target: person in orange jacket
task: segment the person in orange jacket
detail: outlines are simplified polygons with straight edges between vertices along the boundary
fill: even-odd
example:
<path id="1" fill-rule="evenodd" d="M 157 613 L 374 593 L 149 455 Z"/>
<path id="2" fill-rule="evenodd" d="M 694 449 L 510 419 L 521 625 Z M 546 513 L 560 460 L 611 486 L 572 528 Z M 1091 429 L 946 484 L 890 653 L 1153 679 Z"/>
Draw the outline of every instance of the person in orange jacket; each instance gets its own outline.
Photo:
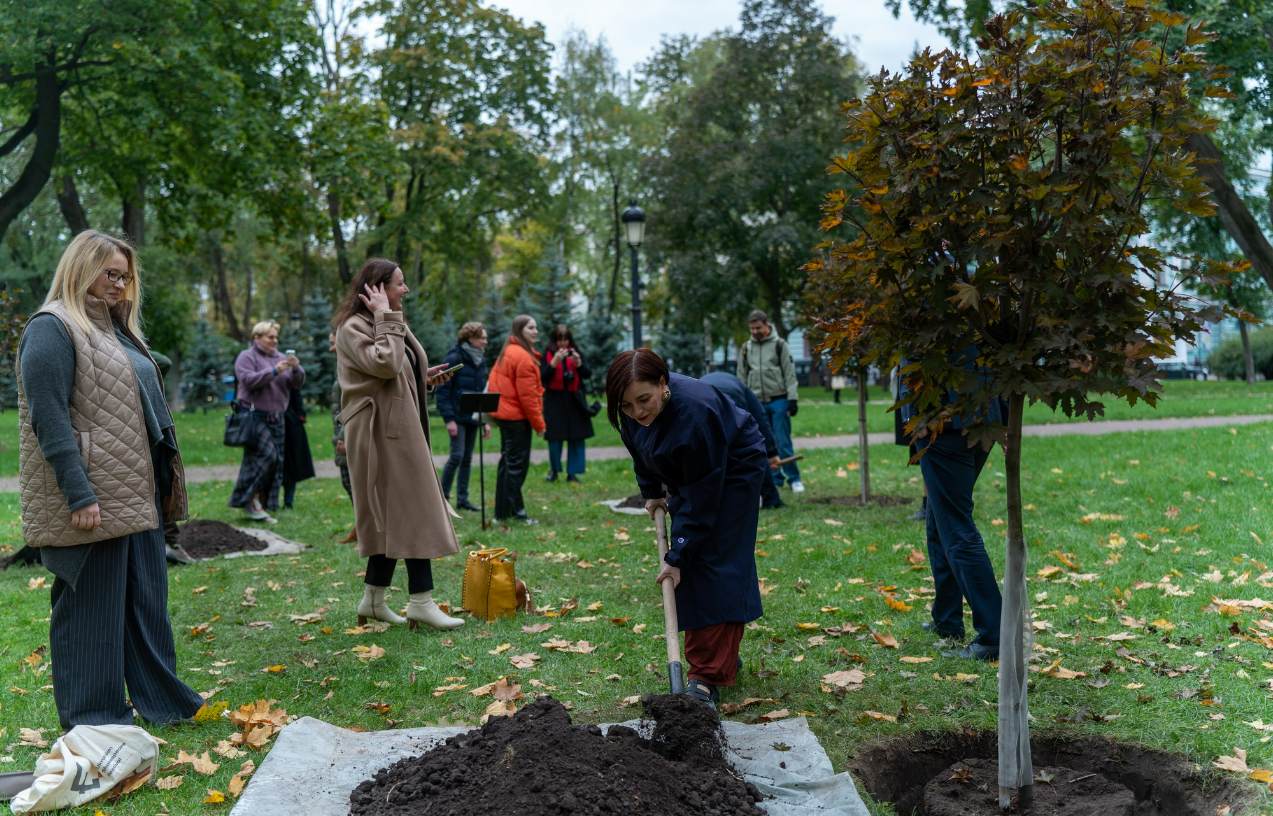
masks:
<path id="1" fill-rule="evenodd" d="M 500 521 L 515 518 L 527 524 L 538 524 L 537 520 L 529 518 L 524 505 L 522 489 L 529 467 L 532 431 L 542 436 L 545 430 L 542 395 L 544 391 L 539 368 L 540 354 L 533 349 L 538 333 L 535 319 L 528 315 L 519 315 L 513 320 L 511 334 L 492 369 L 487 384 L 488 393 L 501 393 L 499 408 L 492 416 L 498 422 L 501 439 L 501 457 L 498 465 L 495 501 L 495 520 Z"/>

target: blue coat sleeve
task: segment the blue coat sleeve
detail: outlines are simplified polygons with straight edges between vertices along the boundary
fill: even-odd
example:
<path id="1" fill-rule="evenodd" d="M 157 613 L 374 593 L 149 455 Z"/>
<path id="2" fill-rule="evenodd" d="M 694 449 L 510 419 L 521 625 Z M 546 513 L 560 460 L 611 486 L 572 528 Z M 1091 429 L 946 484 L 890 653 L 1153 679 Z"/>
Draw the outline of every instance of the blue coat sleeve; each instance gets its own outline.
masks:
<path id="1" fill-rule="evenodd" d="M 681 567 L 693 560 L 696 549 L 711 536 L 716 524 L 726 480 L 729 451 L 729 440 L 720 415 L 711 413 L 707 421 L 686 435 L 682 442 L 666 454 L 679 464 L 684 484 L 675 486 L 673 500 L 668 504 L 673 516 L 669 539 L 669 551 L 665 559 L 670 566 Z"/>
<path id="2" fill-rule="evenodd" d="M 450 380 L 436 387 L 434 391 L 437 407 L 442 417 L 445 422 L 454 422 L 458 420 L 459 413 L 458 408 L 458 397 L 459 393 L 458 378 L 453 376 Z M 443 363 L 448 367 L 452 367 L 461 362 L 458 354 L 453 351 L 445 356 Z"/>

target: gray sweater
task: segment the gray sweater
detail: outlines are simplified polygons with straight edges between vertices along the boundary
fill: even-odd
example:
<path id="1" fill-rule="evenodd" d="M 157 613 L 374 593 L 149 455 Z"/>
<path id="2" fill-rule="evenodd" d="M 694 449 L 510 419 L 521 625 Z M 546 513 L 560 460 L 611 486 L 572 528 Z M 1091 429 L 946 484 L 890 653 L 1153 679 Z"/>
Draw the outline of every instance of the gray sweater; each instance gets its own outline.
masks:
<path id="1" fill-rule="evenodd" d="M 72 512 L 99 501 L 90 484 L 71 423 L 69 405 L 75 381 L 75 355 L 73 343 L 65 327 L 56 316 L 45 314 L 31 319 L 21 339 L 19 349 L 23 384 L 30 412 L 30 419 L 43 456 L 53 469 L 58 486 L 66 498 Z M 130 357 L 139 385 L 149 441 L 152 446 L 164 439 L 166 430 L 174 425 L 166 401 L 157 369 L 145 351 L 136 345 L 115 325 L 115 333 Z"/>

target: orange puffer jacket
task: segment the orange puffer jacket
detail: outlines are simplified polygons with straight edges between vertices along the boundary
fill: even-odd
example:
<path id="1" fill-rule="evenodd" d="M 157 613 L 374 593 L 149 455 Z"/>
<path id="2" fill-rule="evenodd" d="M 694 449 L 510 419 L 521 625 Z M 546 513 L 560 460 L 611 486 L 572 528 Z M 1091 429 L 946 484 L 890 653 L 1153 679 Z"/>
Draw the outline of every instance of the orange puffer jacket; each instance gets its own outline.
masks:
<path id="1" fill-rule="evenodd" d="M 539 364 L 540 353 L 528 351 L 510 337 L 503 353 L 502 359 L 492 368 L 487 385 L 488 392 L 501 394 L 500 408 L 491 416 L 498 420 L 528 420 L 535 431 L 542 433 L 545 429 L 542 397 L 544 390 L 541 379 Z"/>

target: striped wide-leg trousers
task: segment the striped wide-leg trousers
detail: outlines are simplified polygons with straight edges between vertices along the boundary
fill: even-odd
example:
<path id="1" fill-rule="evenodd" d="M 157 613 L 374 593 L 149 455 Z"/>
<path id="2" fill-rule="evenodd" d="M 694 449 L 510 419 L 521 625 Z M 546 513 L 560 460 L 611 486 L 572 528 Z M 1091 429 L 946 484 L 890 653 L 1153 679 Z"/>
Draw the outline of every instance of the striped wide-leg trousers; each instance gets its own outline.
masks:
<path id="1" fill-rule="evenodd" d="M 175 647 L 167 606 L 168 588 L 163 529 L 158 528 L 92 544 L 74 588 L 60 577 L 55 579 L 51 593 L 50 647 L 55 701 L 62 728 L 69 729 L 77 725 L 133 724 L 133 708 L 151 723 L 169 723 L 193 717 L 203 703 L 202 697 L 177 677 Z"/>

